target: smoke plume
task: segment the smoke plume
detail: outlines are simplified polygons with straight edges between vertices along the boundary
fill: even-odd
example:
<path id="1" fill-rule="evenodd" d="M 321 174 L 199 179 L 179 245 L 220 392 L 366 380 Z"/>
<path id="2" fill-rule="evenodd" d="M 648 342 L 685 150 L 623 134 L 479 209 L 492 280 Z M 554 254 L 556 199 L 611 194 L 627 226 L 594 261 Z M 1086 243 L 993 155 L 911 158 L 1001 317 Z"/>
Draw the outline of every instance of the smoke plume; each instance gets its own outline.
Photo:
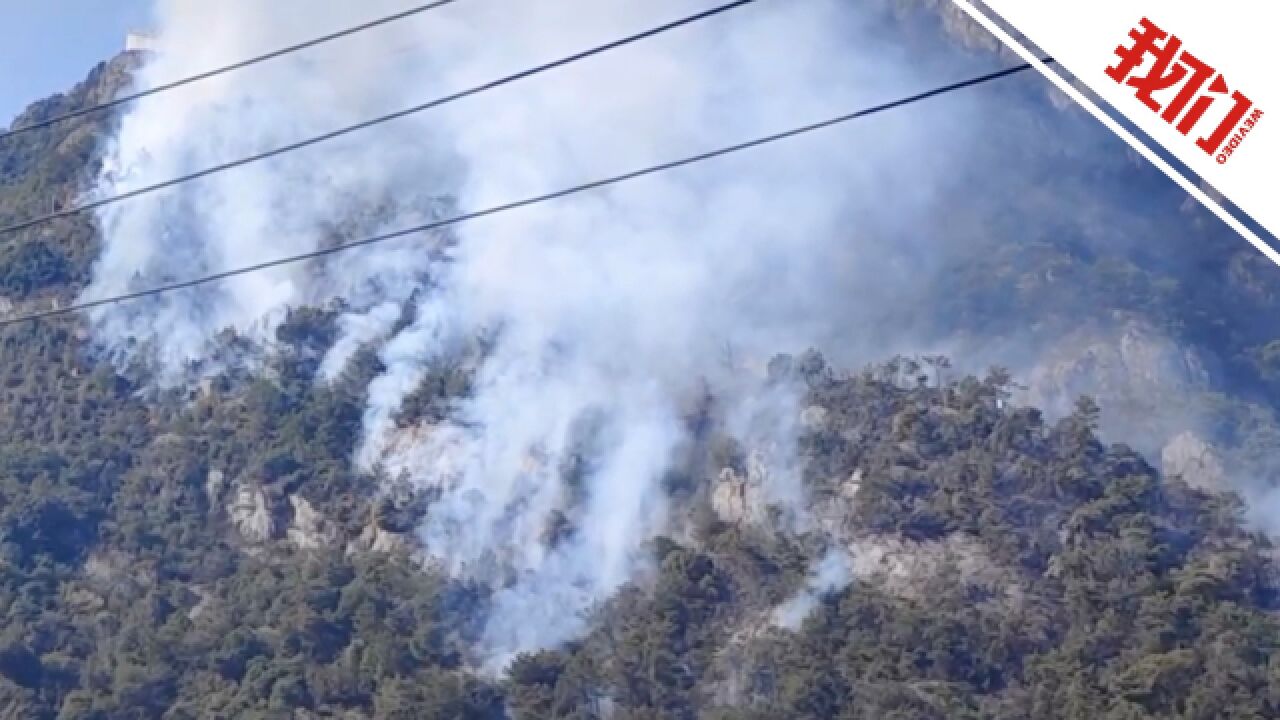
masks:
<path id="1" fill-rule="evenodd" d="M 485 647 L 491 658 L 563 641 L 582 629 L 582 614 L 644 566 L 643 546 L 676 514 L 661 480 L 688 438 L 683 403 L 710 387 L 728 418 L 759 447 L 773 447 L 770 497 L 783 505 L 803 496 L 787 454 L 796 409 L 786 395 L 743 373 L 776 352 L 836 347 L 844 357 L 879 357 L 891 351 L 886 317 L 903 318 L 950 250 L 923 231 L 972 138 L 977 95 L 950 97 L 919 112 L 898 112 L 714 162 L 457 226 L 441 237 L 408 238 L 92 313 L 97 342 L 121 361 L 146 360 L 168 384 L 191 377 L 227 329 L 267 347 L 287 308 L 344 299 L 339 339 L 324 360 L 317 382 L 331 381 L 360 346 L 376 346 L 386 370 L 370 384 L 357 466 L 413 484 L 433 497 L 421 534 L 429 556 L 451 571 L 484 579 L 496 590 Z M 765 0 L 727 15 L 421 115 L 103 210 L 104 245 L 87 299 L 270 259 L 552 190 L 809 122 L 958 79 L 976 64 L 961 57 L 909 57 L 860 4 L 833 0 Z M 471 1 L 150 99 L 123 118 L 97 192 L 118 193 L 417 103 L 710 7 L 694 0 Z M 159 51 L 137 78 L 146 87 L 401 9 L 403 2 L 225 0 L 217 5 L 158 0 Z M 468 393 L 444 420 L 398 423 L 401 406 L 434 365 L 457 357 L 480 336 L 486 338 Z"/>
<path id="2" fill-rule="evenodd" d="M 793 630 L 798 628 L 817 606 L 823 595 L 839 590 L 848 584 L 852 578 L 848 558 L 844 551 L 837 549 L 827 551 L 811 572 L 802 589 L 774 610 L 772 621 L 779 626 Z"/>

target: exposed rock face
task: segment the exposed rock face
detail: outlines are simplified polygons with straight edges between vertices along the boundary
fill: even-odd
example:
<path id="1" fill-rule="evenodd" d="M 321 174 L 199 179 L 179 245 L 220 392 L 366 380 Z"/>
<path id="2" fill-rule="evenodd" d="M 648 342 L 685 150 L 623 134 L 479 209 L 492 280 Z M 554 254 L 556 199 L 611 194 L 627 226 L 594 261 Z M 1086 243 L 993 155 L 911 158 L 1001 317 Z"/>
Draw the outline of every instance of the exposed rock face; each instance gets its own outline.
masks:
<path id="1" fill-rule="evenodd" d="M 346 549 L 346 555 L 364 552 L 378 554 L 390 554 L 409 549 L 409 545 L 403 535 L 386 530 L 375 522 L 367 525 L 358 537 L 348 543 Z"/>
<path id="2" fill-rule="evenodd" d="M 205 490 L 208 501 L 211 506 L 216 506 L 226 489 L 227 484 L 225 476 L 223 472 L 219 470 L 210 470 L 207 476 L 205 484 Z"/>
<path id="3" fill-rule="evenodd" d="M 229 481 L 221 471 L 212 470 L 206 479 L 205 491 L 212 506 L 222 504 L 231 525 L 246 545 L 249 554 L 258 554 L 272 541 L 280 540 L 300 550 L 317 550 L 340 545 L 347 535 L 302 496 L 294 494 L 287 497 L 287 505 L 282 498 L 273 499 L 263 488 L 252 482 L 240 480 Z M 358 552 L 388 553 L 409 547 L 404 537 L 372 523 L 358 536 L 345 543 L 345 551 L 348 555 Z"/>
<path id="4" fill-rule="evenodd" d="M 327 519 L 313 508 L 306 499 L 292 494 L 289 499 L 293 512 L 293 520 L 286 532 L 287 539 L 297 547 L 305 549 L 313 549 L 331 544 L 336 538 L 336 532 Z"/>
<path id="5" fill-rule="evenodd" d="M 851 503 L 855 502 L 862 485 L 863 479 L 863 473 L 860 467 L 854 470 L 849 479 L 840 485 L 840 495 Z"/>
<path id="6" fill-rule="evenodd" d="M 1113 329 L 1086 328 L 1068 335 L 1044 355 L 1028 375 L 1028 386 L 1016 399 L 1019 403 L 1041 407 L 1049 418 L 1069 414 L 1080 395 L 1091 395 L 1102 409 L 1101 430 L 1104 436 L 1120 437 L 1144 454 L 1156 456 L 1172 436 L 1193 425 L 1202 406 L 1201 397 L 1209 388 L 1209 375 L 1204 362 L 1195 351 L 1181 346 L 1149 327 L 1128 319 Z"/>
<path id="7" fill-rule="evenodd" d="M 810 405 L 803 410 L 800 415 L 800 423 L 805 429 L 812 430 L 820 430 L 826 427 L 829 413 L 827 409 L 819 405 Z"/>
<path id="8" fill-rule="evenodd" d="M 1274 267 L 1266 257 L 1244 250 L 1233 256 L 1228 266 L 1228 281 L 1232 287 L 1255 302 L 1270 303 L 1275 301 L 1277 290 L 1273 275 Z"/>
<path id="9" fill-rule="evenodd" d="M 436 426 L 428 423 L 418 423 L 405 427 L 388 430 L 385 434 L 375 438 L 368 446 L 361 449 L 361 462 L 369 465 L 384 464 L 394 474 L 400 472 L 419 455 L 421 449 L 428 446 L 437 430 Z"/>
<path id="10" fill-rule="evenodd" d="M 102 595 L 85 588 L 68 587 L 62 591 L 62 601 L 69 607 L 74 608 L 76 612 L 84 614 L 91 614 L 106 608 L 106 600 Z"/>
<path id="11" fill-rule="evenodd" d="M 192 584 L 189 588 L 192 593 L 197 599 L 196 603 L 188 610 L 187 615 L 188 619 L 193 621 L 208 610 L 214 600 L 213 594 L 206 587 L 196 584 Z"/>
<path id="12" fill-rule="evenodd" d="M 230 521 L 245 541 L 254 544 L 262 544 L 274 537 L 277 525 L 270 508 L 266 494 L 261 488 L 245 483 L 238 486 L 226 508 Z"/>
<path id="13" fill-rule="evenodd" d="M 854 530 L 852 520 L 864 478 L 862 468 L 857 468 L 847 479 L 837 483 L 837 492 L 830 497 L 813 502 L 811 512 L 821 528 L 832 538 L 841 543 L 846 543 L 852 540 Z"/>
<path id="14" fill-rule="evenodd" d="M 86 560 L 83 569 L 86 581 L 97 588 L 105 590 L 124 590 L 136 592 L 141 588 L 154 586 L 157 580 L 154 569 L 148 565 L 138 563 L 135 559 L 123 553 L 109 549 L 101 549 L 91 554 Z"/>
<path id="15" fill-rule="evenodd" d="M 260 546 L 280 537 L 299 549 L 318 549 L 338 542 L 339 530 L 303 497 L 296 495 L 288 495 L 288 509 L 280 502 L 274 502 L 264 489 L 252 483 L 240 481 L 232 484 L 233 490 L 225 506 L 229 521 L 244 541 L 252 546 Z M 227 484 L 221 472 L 212 471 L 206 482 L 206 490 L 212 503 L 222 495 Z"/>
<path id="16" fill-rule="evenodd" d="M 1018 586 L 1008 571 L 993 563 L 980 542 L 959 534 L 952 534 L 938 541 L 918 542 L 890 536 L 865 536 L 849 543 L 849 570 L 855 580 L 879 584 L 891 592 L 906 597 L 915 597 L 926 591 L 929 583 L 941 579 L 984 590 L 1007 603 L 1016 603 L 1021 594 Z"/>
<path id="17" fill-rule="evenodd" d="M 718 517 L 726 523 L 760 523 L 766 519 L 766 501 L 764 491 L 764 484 L 767 479 L 767 470 L 762 459 L 754 453 L 748 458 L 745 476 L 740 474 L 733 468 L 727 467 L 722 469 L 711 496 L 712 507 Z"/>
<path id="18" fill-rule="evenodd" d="M 62 584 L 59 591 L 63 603 L 77 612 L 91 615 L 113 606 L 120 607 L 129 605 L 159 583 L 153 563 L 140 561 L 139 557 L 108 548 L 98 548 L 86 558 L 80 577 Z"/>
<path id="19" fill-rule="evenodd" d="M 1030 374 L 1028 392 L 1032 400 L 1046 409 L 1068 408 L 1080 394 L 1093 395 L 1101 401 L 1108 397 L 1141 396 L 1154 392 L 1197 390 L 1208 386 L 1208 374 L 1203 363 L 1193 350 L 1181 347 L 1147 327 L 1129 324 L 1113 332 L 1082 330 L 1065 337 Z"/>
<path id="20" fill-rule="evenodd" d="M 1222 461 L 1216 449 L 1191 432 L 1183 432 L 1172 439 L 1164 448 L 1161 454 L 1162 468 L 1165 475 L 1179 477 L 1191 486 L 1210 492 L 1223 492 L 1229 489 L 1227 484 Z"/>

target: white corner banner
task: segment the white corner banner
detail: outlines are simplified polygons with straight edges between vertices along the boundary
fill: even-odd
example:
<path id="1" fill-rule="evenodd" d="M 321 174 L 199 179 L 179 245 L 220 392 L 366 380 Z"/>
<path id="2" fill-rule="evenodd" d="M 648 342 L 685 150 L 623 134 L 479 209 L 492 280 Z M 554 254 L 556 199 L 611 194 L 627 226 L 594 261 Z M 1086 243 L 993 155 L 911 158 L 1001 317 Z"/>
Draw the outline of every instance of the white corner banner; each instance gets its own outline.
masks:
<path id="1" fill-rule="evenodd" d="M 1120 115 L 1270 234 L 1280 236 L 1280 48 L 1273 43 L 1280 30 L 1280 0 L 988 0 L 984 3 L 953 0 L 961 8 L 1041 72 L 1280 266 L 1280 254 L 1191 179 L 1114 119 Z M 1110 107 L 1111 116 L 1038 57 L 1036 53 L 1001 27 L 1001 23 L 1021 34 Z"/>

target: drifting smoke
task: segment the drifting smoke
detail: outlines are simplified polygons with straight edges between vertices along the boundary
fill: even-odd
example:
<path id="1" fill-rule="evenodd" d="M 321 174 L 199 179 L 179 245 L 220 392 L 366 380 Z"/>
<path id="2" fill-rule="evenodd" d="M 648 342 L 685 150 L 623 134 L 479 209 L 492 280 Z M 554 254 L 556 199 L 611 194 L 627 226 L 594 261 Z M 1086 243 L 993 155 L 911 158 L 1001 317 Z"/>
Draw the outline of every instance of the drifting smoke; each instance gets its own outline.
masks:
<path id="1" fill-rule="evenodd" d="M 838 590 L 846 586 L 852 577 L 848 558 L 843 550 L 829 550 L 822 558 L 806 580 L 803 589 L 774 610 L 772 621 L 782 627 L 794 630 L 798 628 L 813 610 L 824 595 Z"/>
<path id="2" fill-rule="evenodd" d="M 970 133 L 973 100 L 957 96 L 925 113 L 899 113 L 708 164 L 455 227 L 447 238 L 405 239 L 124 306 L 98 309 L 91 317 L 99 342 L 120 359 L 152 361 L 164 382 L 182 381 L 228 329 L 267 345 L 287 308 L 343 298 L 342 335 L 323 362 L 318 382 L 334 378 L 360 345 L 375 343 L 386 370 L 371 383 L 358 465 L 430 490 L 434 499 L 421 532 L 428 554 L 451 571 L 491 581 L 496 591 L 485 650 L 494 658 L 563 641 L 582 629 L 582 614 L 642 568 L 644 542 L 666 529 L 675 514 L 661 480 L 688 437 L 681 403 L 712 387 L 731 430 L 758 447 L 772 447 L 769 498 L 784 505 L 803 497 L 787 454 L 796 409 L 786 394 L 740 372 L 779 351 L 829 346 L 834 337 L 882 356 L 874 320 L 925 284 L 944 251 L 926 245 L 918 228 Z M 961 63 L 905 57 L 853 3 L 836 0 L 765 0 L 727 15 L 429 113 L 103 211 L 105 245 L 87 299 L 242 265 L 421 222 L 452 206 L 467 210 L 502 203 L 827 117 L 952 80 L 969 70 Z M 113 194 L 436 97 L 708 7 L 692 0 L 472 1 L 151 99 L 124 118 L 99 190 Z M 138 79 L 144 87 L 404 8 L 399 2 L 229 0 L 216 5 L 164 0 L 158 8 L 161 50 Z M 467 398 L 445 422 L 399 428 L 397 412 L 434 363 L 449 359 L 481 335 L 488 338 Z M 407 304 L 413 321 L 395 331 Z M 556 517 L 570 529 L 552 539 Z"/>

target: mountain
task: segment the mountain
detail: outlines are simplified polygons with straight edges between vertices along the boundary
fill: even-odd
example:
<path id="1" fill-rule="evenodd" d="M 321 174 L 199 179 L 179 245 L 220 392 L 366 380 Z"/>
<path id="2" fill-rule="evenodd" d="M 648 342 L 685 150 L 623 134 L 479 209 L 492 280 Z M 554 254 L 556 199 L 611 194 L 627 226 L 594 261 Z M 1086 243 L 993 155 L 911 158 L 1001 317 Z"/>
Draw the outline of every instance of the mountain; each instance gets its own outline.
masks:
<path id="1" fill-rule="evenodd" d="M 1005 109 L 980 152 L 1004 154 L 953 181 L 966 190 L 942 202 L 934 234 L 958 248 L 902 306 L 876 308 L 879 322 L 849 328 L 872 337 L 904 323 L 953 354 L 879 358 L 811 351 L 731 364 L 732 383 L 767 401 L 764 419 L 792 428 L 793 448 L 770 445 L 738 419 L 724 382 L 687 395 L 681 409 L 682 436 L 660 482 L 667 523 L 641 543 L 642 569 L 589 609 L 570 641 L 495 658 L 493 632 L 529 636 L 565 618 L 530 615 L 496 629 L 491 620 L 519 583 L 519 566 L 495 549 L 478 560 L 494 573 L 460 572 L 430 554 L 425 519 L 444 512 L 445 488 L 413 482 L 412 469 L 359 464 L 365 409 L 389 358 L 370 340 L 331 382 L 316 382 L 325 355 L 342 334 L 340 303 L 292 306 L 264 349 L 228 330 L 221 350 L 254 362 L 214 362 L 191 383 L 155 385 L 145 364 L 121 362 L 93 343 L 93 326 L 79 314 L 0 327 L 0 710 L 3 718 L 794 718 L 1264 718 L 1280 716 L 1280 577 L 1264 514 L 1277 425 L 1275 270 L 1151 169 L 1133 162 L 1081 114 L 1055 107 L 1042 84 L 1030 80 L 989 95 Z M 120 117 L 87 117 L 0 142 L 0 225 L 66 206 L 92 188 Z M 4 312 L 15 314 L 73 302 L 90 283 L 104 240 L 94 217 L 75 216 L 2 238 L 0 276 Z M 391 420 L 386 457 L 440 435 L 481 383 L 491 338 L 477 337 L 455 355 L 435 359 Z M 536 532 L 550 559 L 593 523 L 586 483 L 611 428 L 586 412 L 561 466 L 525 448 L 529 477 L 555 477 L 567 494 Z M 104 100 L 125 87 L 140 58 L 124 55 L 101 66 L 70 93 L 32 105 L 18 125 Z M 938 40 L 936 21 L 909 14 L 904 20 L 925 44 Z M 411 325 L 415 308 L 404 302 L 395 323 Z M 1017 369 L 973 373 L 990 362 Z"/>

